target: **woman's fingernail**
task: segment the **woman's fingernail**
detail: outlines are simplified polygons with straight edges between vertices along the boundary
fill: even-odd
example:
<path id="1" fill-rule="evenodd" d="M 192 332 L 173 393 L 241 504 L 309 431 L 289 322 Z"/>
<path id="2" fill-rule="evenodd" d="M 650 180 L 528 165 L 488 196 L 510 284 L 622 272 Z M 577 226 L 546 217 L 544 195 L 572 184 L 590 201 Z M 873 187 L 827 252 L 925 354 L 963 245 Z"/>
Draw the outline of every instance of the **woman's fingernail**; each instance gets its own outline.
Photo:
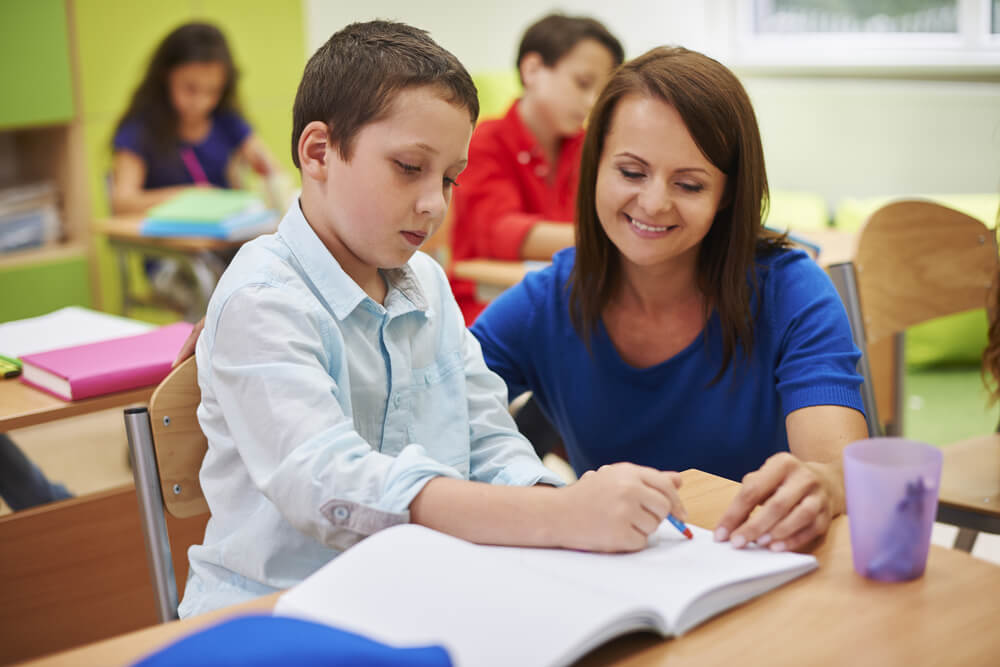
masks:
<path id="1" fill-rule="evenodd" d="M 760 546 L 765 546 L 771 541 L 772 537 L 768 534 L 765 534 L 756 539 L 756 544 Z"/>
<path id="2" fill-rule="evenodd" d="M 786 547 L 785 543 L 780 541 L 776 542 L 770 546 L 770 550 L 774 552 L 781 552 L 785 551 Z"/>
<path id="3" fill-rule="evenodd" d="M 743 547 L 746 543 L 746 538 L 741 535 L 736 535 L 731 538 L 730 542 L 734 548 L 739 548 Z"/>
<path id="4" fill-rule="evenodd" d="M 714 540 L 718 542 L 722 542 L 726 540 L 728 536 L 728 531 L 725 527 L 720 527 L 715 530 L 714 535 Z"/>

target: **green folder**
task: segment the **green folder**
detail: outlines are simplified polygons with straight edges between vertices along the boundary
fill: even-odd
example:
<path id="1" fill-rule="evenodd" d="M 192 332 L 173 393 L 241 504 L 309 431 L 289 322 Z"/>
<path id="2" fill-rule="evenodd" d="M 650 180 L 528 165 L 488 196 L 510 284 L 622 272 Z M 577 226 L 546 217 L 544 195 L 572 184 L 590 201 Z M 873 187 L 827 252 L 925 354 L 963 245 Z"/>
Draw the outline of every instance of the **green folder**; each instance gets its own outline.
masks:
<path id="1" fill-rule="evenodd" d="M 197 223 L 202 222 L 207 224 L 214 223 L 245 213 L 250 209 L 262 210 L 266 207 L 255 193 L 247 191 L 206 188 L 186 191 L 164 203 L 150 209 L 146 219 L 176 222 Z"/>

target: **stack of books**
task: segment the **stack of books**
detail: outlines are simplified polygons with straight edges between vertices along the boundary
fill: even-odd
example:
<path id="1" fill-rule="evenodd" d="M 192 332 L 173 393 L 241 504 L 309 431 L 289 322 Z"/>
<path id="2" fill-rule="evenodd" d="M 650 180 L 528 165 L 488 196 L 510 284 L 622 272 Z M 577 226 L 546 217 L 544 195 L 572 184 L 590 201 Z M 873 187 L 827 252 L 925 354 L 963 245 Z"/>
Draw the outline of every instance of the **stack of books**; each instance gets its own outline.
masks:
<path id="1" fill-rule="evenodd" d="M 141 225 L 141 233 L 146 236 L 171 237 L 204 237 L 225 240 L 246 240 L 275 230 L 278 220 L 277 214 L 266 206 L 256 194 L 247 191 L 204 188 L 189 190 L 166 202 L 151 209 Z"/>
<path id="2" fill-rule="evenodd" d="M 46 182 L 16 186 L 0 190 L 0 252 L 7 252 L 40 246 L 58 241 L 61 235 L 61 223 L 55 187 L 52 183 Z"/>

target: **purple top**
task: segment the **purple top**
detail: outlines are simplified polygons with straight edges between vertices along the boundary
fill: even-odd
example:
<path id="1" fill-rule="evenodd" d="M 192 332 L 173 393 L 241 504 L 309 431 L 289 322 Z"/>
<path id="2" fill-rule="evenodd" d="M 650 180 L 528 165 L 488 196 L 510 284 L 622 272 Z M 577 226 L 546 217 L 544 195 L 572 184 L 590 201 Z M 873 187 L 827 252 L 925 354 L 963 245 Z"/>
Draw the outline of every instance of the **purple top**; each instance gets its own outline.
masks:
<path id="1" fill-rule="evenodd" d="M 251 133 L 251 128 L 241 116 L 235 112 L 223 111 L 214 116 L 210 131 L 202 141 L 194 144 L 180 141 L 179 148 L 191 148 L 209 182 L 214 185 L 225 188 L 229 187 L 225 169 L 232 155 L 242 144 Z M 181 158 L 179 151 L 167 159 L 154 154 L 144 140 L 142 122 L 133 118 L 124 122 L 115 134 L 113 141 L 114 150 L 128 150 L 138 155 L 148 167 L 143 188 L 148 189 L 195 183 L 195 179 Z"/>

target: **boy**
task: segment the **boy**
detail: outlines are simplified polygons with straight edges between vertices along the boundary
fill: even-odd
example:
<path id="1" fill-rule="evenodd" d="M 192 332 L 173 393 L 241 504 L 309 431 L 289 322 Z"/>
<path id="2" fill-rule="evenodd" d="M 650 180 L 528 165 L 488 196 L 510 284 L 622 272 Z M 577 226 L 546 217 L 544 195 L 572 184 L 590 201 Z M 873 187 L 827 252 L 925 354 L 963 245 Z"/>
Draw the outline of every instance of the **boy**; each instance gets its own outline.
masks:
<path id="1" fill-rule="evenodd" d="M 245 244 L 223 276 L 211 300 L 196 351 L 202 399 L 197 415 L 210 444 L 199 476 L 211 513 L 203 544 L 190 548 L 190 575 L 179 612 L 184 617 L 292 586 L 369 533 L 410 520 L 472 541 L 616 551 L 640 549 L 667 512 L 684 513 L 676 492 L 678 475 L 630 465 L 609 466 L 566 488 L 540 463 L 507 414 L 504 383 L 484 366 L 479 346 L 465 328 L 442 269 L 416 248 L 441 225 L 455 179 L 463 169 L 478 107 L 474 85 L 457 59 L 419 30 L 401 24 L 379 21 L 351 25 L 334 35 L 307 63 L 294 105 L 293 158 L 302 175 L 302 193 L 275 233 Z"/>
<path id="2" fill-rule="evenodd" d="M 482 122 L 475 130 L 469 151 L 469 167 L 463 175 L 462 186 L 455 194 L 452 258 L 456 261 L 478 257 L 514 260 L 519 259 L 550 260 L 554 252 L 574 244 L 572 221 L 574 217 L 579 162 L 583 139 L 583 125 L 589 110 L 614 68 L 622 63 L 624 54 L 621 44 L 602 24 L 593 19 L 555 14 L 543 18 L 525 30 L 516 61 L 524 92 L 502 118 Z M 451 287 L 469 325 L 486 305 L 476 299 L 474 282 L 453 278 Z"/>

